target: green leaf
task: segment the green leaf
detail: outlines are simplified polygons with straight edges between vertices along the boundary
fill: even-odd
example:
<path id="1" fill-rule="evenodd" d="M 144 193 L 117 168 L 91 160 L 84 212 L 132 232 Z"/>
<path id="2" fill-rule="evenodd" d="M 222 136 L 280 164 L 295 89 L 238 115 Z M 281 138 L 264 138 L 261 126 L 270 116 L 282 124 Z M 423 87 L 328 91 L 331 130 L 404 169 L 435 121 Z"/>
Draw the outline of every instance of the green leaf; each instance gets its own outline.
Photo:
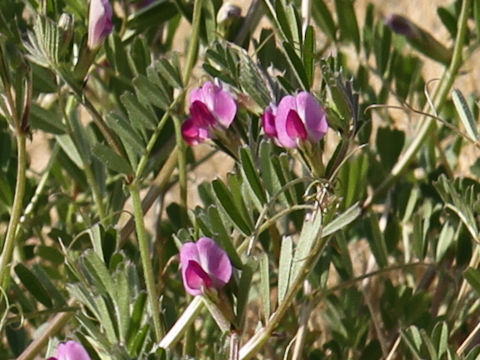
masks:
<path id="1" fill-rule="evenodd" d="M 375 38 L 373 42 L 374 51 L 377 69 L 378 69 L 378 73 L 382 76 L 385 74 L 390 57 L 390 50 L 392 34 L 390 30 L 387 26 L 381 22 L 378 22 L 375 28 Z"/>
<path id="2" fill-rule="evenodd" d="M 101 161 L 110 169 L 116 172 L 126 174 L 133 174 L 133 170 L 129 164 L 125 159 L 120 156 L 109 147 L 103 144 L 97 143 L 93 148 L 93 152 L 96 157 Z"/>
<path id="3" fill-rule="evenodd" d="M 401 330 L 400 334 L 401 334 L 402 339 L 406 344 L 416 360 L 422 360 L 423 358 L 421 351 L 421 346 L 423 342 L 420 332 L 416 326 L 411 326 L 405 330 Z"/>
<path id="4" fill-rule="evenodd" d="M 237 316 L 241 325 L 245 319 L 245 312 L 249 297 L 250 293 L 252 278 L 255 271 L 258 267 L 258 263 L 252 259 L 249 259 L 243 267 L 238 287 L 237 304 Z"/>
<path id="5" fill-rule="evenodd" d="M 78 168 L 83 169 L 83 161 L 74 143 L 70 136 L 70 135 L 65 134 L 63 135 L 58 135 L 57 134 L 56 139 L 60 146 L 68 157 L 73 161 Z"/>
<path id="6" fill-rule="evenodd" d="M 476 31 L 477 35 L 477 38 L 480 38 L 480 4 L 478 1 L 474 1 L 473 4 L 473 13 L 475 24 Z"/>
<path id="7" fill-rule="evenodd" d="M 173 66 L 170 62 L 165 59 L 161 59 L 155 63 L 155 68 L 158 72 L 162 78 L 163 78 L 174 88 L 183 88 L 183 83 L 181 77 L 177 68 Z"/>
<path id="8" fill-rule="evenodd" d="M 436 324 L 433 330 L 432 335 L 432 341 L 436 349 L 437 358 L 442 359 L 443 355 L 447 353 L 448 349 L 449 335 L 448 324 L 444 321 Z"/>
<path id="9" fill-rule="evenodd" d="M 52 307 L 52 303 L 51 298 L 47 291 L 37 277 L 26 267 L 22 264 L 15 265 L 15 272 L 27 290 L 41 303 L 48 308 Z"/>
<path id="10" fill-rule="evenodd" d="M 115 285 L 115 291 L 113 299 L 115 303 L 116 327 L 117 325 L 119 338 L 120 342 L 125 342 L 127 334 L 129 328 L 130 314 L 130 288 L 128 282 L 128 280 L 123 271 L 117 271 L 113 277 L 113 281 Z"/>
<path id="11" fill-rule="evenodd" d="M 170 100 L 159 87 L 152 82 L 153 79 L 147 78 L 146 76 L 139 74 L 133 81 L 135 88 L 137 94 L 139 98 L 143 99 L 143 102 L 146 103 L 152 104 L 161 109 L 166 110 L 169 106 Z"/>
<path id="12" fill-rule="evenodd" d="M 471 140 L 475 142 L 480 139 L 478 133 L 476 121 L 462 93 L 458 89 L 454 89 L 452 96 L 453 101 L 458 114 L 459 114 L 460 118 L 467 133 Z"/>
<path id="13" fill-rule="evenodd" d="M 283 301 L 288 290 L 290 281 L 290 276 L 293 264 L 293 242 L 292 237 L 288 236 L 282 239 L 278 273 L 278 304 L 280 305 Z"/>
<path id="14" fill-rule="evenodd" d="M 61 119 L 55 111 L 45 109 L 34 103 L 33 103 L 30 110 L 30 115 L 29 122 L 33 129 L 39 129 L 44 131 L 50 133 L 57 135 L 63 134 L 66 132 L 66 128 Z"/>
<path id="15" fill-rule="evenodd" d="M 212 229 L 217 235 L 216 239 L 224 250 L 226 251 L 232 263 L 236 268 L 241 269 L 243 265 L 239 255 L 232 241 L 231 234 L 228 233 L 222 220 L 222 218 L 218 210 L 215 206 L 210 206 L 208 209 L 208 213 Z"/>
<path id="16" fill-rule="evenodd" d="M 142 138 L 128 122 L 120 116 L 114 113 L 110 113 L 107 117 L 106 120 L 108 124 L 115 132 L 121 139 L 123 144 L 130 147 L 138 155 L 142 155 L 145 150 L 145 146 L 142 141 Z"/>
<path id="17" fill-rule="evenodd" d="M 447 220 L 442 228 L 439 236 L 436 251 L 435 259 L 438 263 L 442 260 L 450 246 L 453 244 L 455 235 L 455 230 L 451 223 Z"/>
<path id="18" fill-rule="evenodd" d="M 147 296 L 146 292 L 140 292 L 135 302 L 131 314 L 128 332 L 127 331 L 128 347 L 129 351 L 132 351 L 132 347 L 136 336 L 141 325 L 142 318 L 144 318 L 147 311 L 146 310 Z"/>
<path id="19" fill-rule="evenodd" d="M 322 221 L 323 219 L 321 211 L 316 211 L 311 219 L 304 221 L 303 225 L 295 251 L 295 258 L 291 272 L 291 279 L 290 284 L 296 281 L 296 280 L 300 274 L 300 270 L 305 262 L 307 261 L 316 242 L 320 240 L 323 236 L 322 231 Z"/>
<path id="20" fill-rule="evenodd" d="M 380 229 L 379 223 L 377 217 L 371 210 L 368 217 L 371 234 L 372 235 L 368 237 L 368 241 L 371 249 L 380 268 L 385 268 L 388 264 L 388 254 L 385 239 Z"/>
<path id="21" fill-rule="evenodd" d="M 336 27 L 329 9 L 325 4 L 324 0 L 316 0 L 312 2 L 312 14 L 313 18 L 317 24 L 323 31 L 327 36 L 329 40 L 335 42 L 336 40 Z"/>
<path id="22" fill-rule="evenodd" d="M 264 190 L 264 186 L 261 181 L 253 161 L 252 155 L 249 148 L 245 146 L 240 149 L 241 170 L 244 178 L 244 182 L 247 183 L 253 198 L 258 210 L 261 211 L 266 203 L 267 202 L 266 195 Z"/>
<path id="23" fill-rule="evenodd" d="M 127 25 L 127 29 L 133 30 L 133 32 L 127 31 L 123 40 L 127 41 L 132 38 L 136 38 L 137 34 L 152 28 L 158 29 L 161 25 L 171 19 L 178 13 L 178 9 L 172 1 L 166 0 L 160 0 L 153 2 L 149 5 L 134 13 L 128 18 Z"/>
<path id="24" fill-rule="evenodd" d="M 464 277 L 475 291 L 479 296 L 480 294 L 480 271 L 476 269 L 470 267 L 463 273 Z"/>
<path id="25" fill-rule="evenodd" d="M 226 186 L 221 180 L 217 179 L 212 182 L 212 185 L 217 203 L 222 207 L 226 214 L 230 219 L 237 229 L 247 236 L 252 232 L 248 224 L 235 204 L 233 197 L 231 193 Z"/>
<path id="26" fill-rule="evenodd" d="M 287 57 L 287 60 L 300 85 L 304 90 L 308 91 L 310 88 L 310 84 L 302 61 L 291 44 L 287 42 L 283 42 L 283 46 L 285 53 Z"/>
<path id="27" fill-rule="evenodd" d="M 284 2 L 283 0 L 279 0 L 275 1 L 275 15 L 281 30 L 283 33 L 286 39 L 291 43 L 293 43 L 293 36 L 291 32 L 291 27 L 287 18 Z"/>
<path id="28" fill-rule="evenodd" d="M 135 95 L 129 92 L 125 92 L 120 98 L 123 104 L 126 108 L 129 116 L 129 120 L 137 129 L 141 129 L 145 128 L 150 130 L 154 130 L 156 126 L 156 117 L 154 113 L 151 108 L 142 105 L 138 100 Z"/>
<path id="29" fill-rule="evenodd" d="M 358 53 L 360 49 L 360 37 L 357 20 L 354 8 L 354 0 L 335 0 L 335 4 L 337 12 L 337 17 L 339 24 L 341 38 L 345 40 L 352 41 Z"/>
<path id="30" fill-rule="evenodd" d="M 114 294 L 116 286 L 114 284 L 111 275 L 102 259 L 98 255 L 95 251 L 87 250 L 83 256 L 82 261 L 86 271 L 88 271 L 88 274 L 91 278 L 97 290 L 97 293 L 100 292 L 103 294 Z"/>
<path id="31" fill-rule="evenodd" d="M 315 72 L 315 31 L 313 27 L 309 25 L 306 30 L 305 35 L 302 54 L 303 58 L 304 68 L 307 76 L 308 82 L 310 86 L 313 84 Z"/>
<path id="32" fill-rule="evenodd" d="M 405 133 L 400 130 L 384 127 L 379 129 L 376 138 L 376 143 L 379 155 L 384 168 L 387 169 L 391 169 L 396 162 L 402 150 L 405 140 Z"/>
<path id="33" fill-rule="evenodd" d="M 322 234 L 323 237 L 326 237 L 345 227 L 354 221 L 359 218 L 362 213 L 362 209 L 361 208 L 360 203 L 356 203 L 353 205 L 340 215 L 336 216 L 334 220 L 325 225 Z"/>
<path id="34" fill-rule="evenodd" d="M 260 291 L 264 318 L 267 323 L 271 313 L 270 302 L 270 288 L 269 265 L 269 261 L 267 253 L 262 253 L 259 260 L 260 268 Z"/>

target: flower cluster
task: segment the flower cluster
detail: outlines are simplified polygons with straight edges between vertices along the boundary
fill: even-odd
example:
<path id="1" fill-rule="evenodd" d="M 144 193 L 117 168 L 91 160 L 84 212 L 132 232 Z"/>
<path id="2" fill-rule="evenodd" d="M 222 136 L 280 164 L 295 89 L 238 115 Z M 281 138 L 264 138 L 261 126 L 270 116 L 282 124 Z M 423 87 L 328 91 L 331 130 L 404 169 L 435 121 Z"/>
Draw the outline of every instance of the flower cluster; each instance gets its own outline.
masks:
<path id="1" fill-rule="evenodd" d="M 223 90 L 221 86 L 218 86 L 211 82 L 206 82 L 202 87 L 194 89 L 190 95 L 190 118 L 185 121 L 182 126 L 182 134 L 185 141 L 190 145 L 197 145 L 213 137 L 216 130 L 227 129 L 233 121 L 236 115 L 237 109 L 237 105 L 233 97 L 227 92 Z"/>
<path id="2" fill-rule="evenodd" d="M 313 95 L 305 91 L 301 91 L 297 96 L 288 95 L 283 97 L 277 106 L 271 105 L 266 109 L 262 117 L 262 122 L 264 131 L 267 136 L 274 139 L 277 145 L 287 148 L 295 148 L 304 142 L 316 143 L 324 137 L 328 129 L 328 123 L 326 117 L 325 112 Z"/>
<path id="3" fill-rule="evenodd" d="M 48 359 L 49 360 L 91 360 L 91 359 L 83 345 L 75 341 L 71 340 L 64 343 L 59 344 L 57 349 L 56 356 Z"/>

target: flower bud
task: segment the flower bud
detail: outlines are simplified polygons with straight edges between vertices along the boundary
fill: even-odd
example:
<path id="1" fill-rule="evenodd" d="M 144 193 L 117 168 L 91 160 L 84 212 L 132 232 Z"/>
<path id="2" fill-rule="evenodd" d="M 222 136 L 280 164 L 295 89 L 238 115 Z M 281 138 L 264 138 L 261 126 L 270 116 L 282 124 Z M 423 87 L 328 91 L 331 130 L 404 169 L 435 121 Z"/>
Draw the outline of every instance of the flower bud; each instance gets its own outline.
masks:
<path id="1" fill-rule="evenodd" d="M 113 26 L 112 21 L 112 17 L 113 13 L 111 5 L 108 0 L 91 0 L 89 10 L 88 37 L 87 44 L 90 49 L 95 49 L 99 47 L 103 42 L 107 36 L 111 33 Z"/>

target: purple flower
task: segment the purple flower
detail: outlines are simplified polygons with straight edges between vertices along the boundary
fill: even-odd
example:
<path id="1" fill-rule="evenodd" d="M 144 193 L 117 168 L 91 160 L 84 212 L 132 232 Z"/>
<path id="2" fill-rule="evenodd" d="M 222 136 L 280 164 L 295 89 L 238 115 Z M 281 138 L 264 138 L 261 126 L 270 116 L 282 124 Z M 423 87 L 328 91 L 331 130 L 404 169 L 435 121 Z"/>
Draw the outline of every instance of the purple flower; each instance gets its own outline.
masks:
<path id="1" fill-rule="evenodd" d="M 206 237 L 202 237 L 196 242 L 190 242 L 183 244 L 180 253 L 180 261 L 183 281 L 186 291 L 191 295 L 195 296 L 204 294 L 206 289 L 220 289 L 228 283 L 232 274 L 232 266 L 229 258 L 225 251 L 213 240 Z"/>
<path id="2" fill-rule="evenodd" d="M 228 128 L 233 121 L 237 111 L 237 105 L 231 94 L 223 90 L 221 86 L 218 86 L 211 82 L 206 82 L 201 88 L 197 88 L 192 91 L 190 95 L 190 118 L 186 120 L 182 126 L 182 134 L 185 141 L 190 145 L 195 145 L 203 142 L 213 136 L 212 130 L 220 128 Z"/>
<path id="3" fill-rule="evenodd" d="M 103 42 L 106 37 L 111 33 L 113 27 L 112 22 L 112 16 L 113 14 L 111 5 L 108 0 L 90 0 L 89 14 L 88 35 L 87 45 L 91 49 L 95 49 L 99 47 Z"/>
<path id="4" fill-rule="evenodd" d="M 60 343 L 57 349 L 56 357 L 52 357 L 47 360 L 91 360 L 91 359 L 84 347 L 80 343 L 71 340 L 65 343 Z"/>
<path id="5" fill-rule="evenodd" d="M 274 138 L 279 145 L 288 148 L 296 148 L 301 143 L 307 141 L 312 143 L 316 143 L 325 136 L 328 129 L 328 124 L 325 113 L 323 109 L 313 95 L 305 91 L 301 91 L 298 95 L 294 96 L 288 95 L 283 97 L 277 107 L 276 112 L 269 107 L 266 110 L 262 118 L 263 127 L 266 135 Z"/>

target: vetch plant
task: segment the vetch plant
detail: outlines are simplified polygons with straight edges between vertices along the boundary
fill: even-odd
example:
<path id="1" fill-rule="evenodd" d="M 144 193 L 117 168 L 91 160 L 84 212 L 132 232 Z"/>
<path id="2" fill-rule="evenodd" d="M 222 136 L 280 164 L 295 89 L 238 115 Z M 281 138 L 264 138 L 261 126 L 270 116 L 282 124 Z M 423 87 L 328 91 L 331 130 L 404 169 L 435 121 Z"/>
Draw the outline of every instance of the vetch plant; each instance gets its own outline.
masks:
<path id="1" fill-rule="evenodd" d="M 122 359 L 159 360 L 188 358 L 203 359 L 424 359 L 476 360 L 479 356 L 480 237 L 478 219 L 480 212 L 480 149 L 477 107 L 480 89 L 474 80 L 480 34 L 480 6 L 472 0 L 454 0 L 423 14 L 420 26 L 404 14 L 381 18 L 392 10 L 387 3 L 343 1 L 252 0 L 247 7 L 233 7 L 225 1 L 163 1 L 79 0 L 43 1 L 1 0 L 0 15 L 0 358 L 30 360 L 52 356 L 52 360 Z M 39 166 L 40 152 L 31 140 L 45 144 L 46 152 Z M 79 341 L 58 342 L 73 334 Z"/>

